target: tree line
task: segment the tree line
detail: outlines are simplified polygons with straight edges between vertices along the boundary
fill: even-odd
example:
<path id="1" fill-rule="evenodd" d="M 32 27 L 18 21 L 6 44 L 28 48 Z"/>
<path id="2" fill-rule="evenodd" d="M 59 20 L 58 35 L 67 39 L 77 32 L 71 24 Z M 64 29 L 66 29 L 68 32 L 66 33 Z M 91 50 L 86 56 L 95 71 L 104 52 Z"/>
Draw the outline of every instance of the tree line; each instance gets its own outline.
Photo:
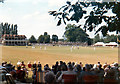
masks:
<path id="1" fill-rule="evenodd" d="M 108 42 L 113 42 L 120 43 L 119 41 L 120 37 L 120 35 L 112 35 L 114 34 L 110 35 L 108 34 L 104 37 L 100 37 L 100 35 L 98 33 L 93 39 L 93 43 L 99 42 L 110 43 Z"/>
<path id="2" fill-rule="evenodd" d="M 49 36 L 47 32 L 44 32 L 44 35 L 40 35 L 37 40 L 34 35 L 31 36 L 28 41 L 30 42 L 28 43 L 50 43 L 51 40 L 52 40 L 52 42 L 58 42 L 58 36 L 54 34 L 53 34 L 51 39 L 50 38 L 50 34 Z"/>
<path id="3" fill-rule="evenodd" d="M 44 32 L 44 34 L 39 36 L 37 40 L 34 36 L 33 34 L 29 39 L 28 38 L 29 43 L 48 43 L 52 42 L 55 43 L 59 41 L 73 42 L 77 42 L 86 43 L 89 45 L 91 45 L 97 42 L 106 42 L 104 43 L 111 42 L 117 42 L 117 39 L 120 39 L 120 38 L 119 34 L 118 36 L 114 35 L 110 35 L 108 34 L 104 37 L 100 37 L 100 36 L 98 33 L 94 38 L 90 38 L 89 35 L 85 32 L 86 31 L 82 29 L 81 26 L 78 26 L 74 24 L 67 24 L 66 28 L 65 26 L 65 31 L 63 37 L 65 39 L 58 39 L 58 36 L 54 34 L 53 34 L 51 39 L 50 36 L 47 32 Z M 18 29 L 17 31 L 18 27 L 17 24 L 13 25 L 14 24 L 2 23 L 1 24 L 1 33 L 2 35 L 6 34 L 13 35 L 17 35 L 18 33 Z"/>
<path id="4" fill-rule="evenodd" d="M 88 34 L 81 28 L 75 25 L 76 24 L 71 25 L 73 24 L 69 24 L 65 27 L 65 31 L 63 37 L 65 38 L 63 39 L 58 39 L 58 36 L 56 35 L 52 35 L 52 39 L 50 39 L 50 35 L 47 34 L 47 32 L 44 32 L 44 35 L 40 35 L 37 40 L 34 36 L 33 34 L 29 39 L 29 42 L 32 43 L 50 43 L 52 41 L 54 43 L 58 42 L 58 40 L 62 41 L 71 42 L 79 42 L 84 43 L 85 42 L 89 44 L 90 46 L 92 43 L 91 44 L 92 40 L 93 39 L 90 39 Z"/>
<path id="5" fill-rule="evenodd" d="M 110 35 L 108 34 L 104 37 L 100 37 L 100 36 L 98 33 L 94 38 L 90 38 L 88 34 L 79 26 L 77 26 L 74 24 L 67 24 L 66 28 L 65 26 L 65 31 L 63 37 L 65 39 L 58 39 L 58 36 L 56 35 L 52 35 L 52 39 L 50 39 L 50 34 L 49 36 L 47 32 L 44 32 L 44 35 L 40 35 L 37 40 L 34 36 L 33 34 L 29 39 L 29 42 L 32 43 L 48 43 L 53 42 L 54 43 L 59 41 L 68 42 L 73 42 L 88 43 L 86 44 L 91 45 L 98 42 L 106 42 L 104 43 L 113 42 L 117 42 L 117 36 L 119 40 L 120 38 L 120 36 L 114 35 Z"/>
<path id="6" fill-rule="evenodd" d="M 17 24 L 13 25 L 14 24 L 5 23 L 1 23 L 0 25 L 1 29 L 1 33 L 2 35 L 6 34 L 13 35 L 17 35 L 18 33 L 17 27 L 18 28 Z"/>

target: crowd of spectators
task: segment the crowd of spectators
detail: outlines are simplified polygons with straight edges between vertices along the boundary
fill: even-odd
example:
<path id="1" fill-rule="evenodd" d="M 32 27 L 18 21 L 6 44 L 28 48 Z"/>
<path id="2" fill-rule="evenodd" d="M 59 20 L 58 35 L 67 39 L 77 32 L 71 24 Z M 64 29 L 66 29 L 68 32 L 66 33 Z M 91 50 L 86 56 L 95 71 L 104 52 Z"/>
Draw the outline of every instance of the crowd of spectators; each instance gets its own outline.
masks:
<path id="1" fill-rule="evenodd" d="M 10 63 L 12 62 L 6 63 L 8 62 L 4 62 L 3 61 L 2 66 L 6 67 L 11 74 L 12 74 L 13 78 L 14 78 L 21 81 L 25 81 L 24 79 L 28 77 L 28 70 L 31 70 L 33 74 L 32 75 L 33 83 L 37 83 L 40 82 L 37 77 L 43 77 L 41 78 L 45 81 L 41 81 L 44 83 L 51 84 L 58 83 L 62 83 L 69 82 L 73 84 L 73 82 L 79 83 L 92 82 L 92 84 L 98 84 L 96 83 L 104 84 L 109 82 L 113 82 L 112 84 L 119 83 L 120 73 L 120 67 L 118 63 L 106 64 L 108 63 L 103 64 L 103 65 L 99 62 L 96 64 L 84 64 L 83 66 L 82 62 L 78 63 L 73 62 L 69 62 L 67 63 L 62 61 L 58 62 L 58 61 L 50 68 L 48 64 L 44 65 L 43 69 L 42 66 L 40 62 L 36 63 L 35 61 L 33 64 L 31 62 L 27 62 L 29 63 L 25 65 L 23 60 L 22 62 L 18 61 L 17 63 L 17 67 L 15 69 L 15 66 Z M 41 76 L 37 76 L 39 72 L 41 73 L 45 73 L 45 75 Z"/>
<path id="2" fill-rule="evenodd" d="M 17 80 L 22 82 L 26 82 L 26 78 L 28 77 L 28 71 L 24 63 L 24 61 L 20 62 L 19 60 L 16 67 L 10 62 L 2 62 L 2 66 L 5 67 L 8 72 L 12 75 L 14 80 Z"/>

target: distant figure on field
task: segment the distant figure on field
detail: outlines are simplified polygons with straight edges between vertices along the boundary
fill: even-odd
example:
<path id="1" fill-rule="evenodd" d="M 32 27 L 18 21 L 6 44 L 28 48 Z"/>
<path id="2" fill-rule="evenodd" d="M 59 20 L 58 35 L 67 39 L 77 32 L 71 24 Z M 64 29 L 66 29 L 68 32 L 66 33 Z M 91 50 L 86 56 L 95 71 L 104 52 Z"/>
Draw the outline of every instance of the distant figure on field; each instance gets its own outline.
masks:
<path id="1" fill-rule="evenodd" d="M 41 49 L 42 49 L 41 45 L 40 48 Z"/>
<path id="2" fill-rule="evenodd" d="M 32 48 L 35 48 L 35 46 L 32 46 Z"/>
<path id="3" fill-rule="evenodd" d="M 95 46 L 94 48 L 94 52 L 96 50 Z"/>
<path id="4" fill-rule="evenodd" d="M 45 45 L 44 50 L 46 50 L 46 46 Z"/>

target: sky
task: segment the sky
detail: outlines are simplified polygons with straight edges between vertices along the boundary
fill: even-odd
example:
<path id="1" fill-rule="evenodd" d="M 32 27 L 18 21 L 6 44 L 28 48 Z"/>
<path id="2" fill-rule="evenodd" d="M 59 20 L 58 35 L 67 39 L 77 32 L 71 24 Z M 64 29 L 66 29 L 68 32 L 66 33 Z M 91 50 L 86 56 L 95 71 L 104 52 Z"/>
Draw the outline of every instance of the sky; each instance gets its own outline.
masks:
<path id="1" fill-rule="evenodd" d="M 59 38 L 62 38 L 63 34 L 64 34 L 65 28 L 66 25 L 63 24 L 59 26 L 57 26 L 57 22 L 58 20 L 53 17 L 54 16 L 49 15 L 48 11 L 57 10 L 66 3 L 67 0 L 5 0 L 4 3 L 0 3 L 0 22 L 4 22 L 2 23 L 8 22 L 10 24 L 17 24 L 18 26 L 18 34 L 21 35 L 26 35 L 28 39 L 32 35 L 33 35 L 37 38 L 42 34 L 44 34 L 44 32 L 48 32 L 48 34 L 52 37 L 53 33 L 54 34 L 58 35 Z M 94 37 L 94 36 L 93 32 L 89 32 L 87 33 L 91 36 L 89 37 Z M 79 23 L 82 23 L 82 19 L 81 22 Z M 73 0 L 75 1 L 77 0 Z"/>

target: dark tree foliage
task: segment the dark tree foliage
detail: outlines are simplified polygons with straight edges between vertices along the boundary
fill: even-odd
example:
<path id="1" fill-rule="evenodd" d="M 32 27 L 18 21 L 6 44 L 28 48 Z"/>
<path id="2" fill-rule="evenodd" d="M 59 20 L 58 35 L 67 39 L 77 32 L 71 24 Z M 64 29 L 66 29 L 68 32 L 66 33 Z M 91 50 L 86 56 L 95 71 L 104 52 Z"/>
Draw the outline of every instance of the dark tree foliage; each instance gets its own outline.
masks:
<path id="1" fill-rule="evenodd" d="M 0 3 L 4 3 L 4 0 L 0 0 Z"/>
<path id="2" fill-rule="evenodd" d="M 89 38 L 89 35 L 85 33 L 85 31 L 81 29 L 82 28 L 75 26 L 77 25 L 72 24 L 74 25 L 68 24 L 65 28 L 64 36 L 67 38 L 67 41 L 72 42 L 87 42 Z"/>
<path id="3" fill-rule="evenodd" d="M 40 43 L 44 43 L 44 35 L 40 35 L 38 38 L 37 42 Z"/>
<path id="4" fill-rule="evenodd" d="M 58 42 L 58 36 L 53 34 L 52 37 L 52 41 L 54 42 Z"/>
<path id="5" fill-rule="evenodd" d="M 46 43 L 50 43 L 50 35 L 45 35 L 44 38 L 44 42 Z"/>
<path id="6" fill-rule="evenodd" d="M 94 42 L 97 43 L 97 42 L 101 42 L 101 39 L 98 33 L 94 38 Z"/>
<path id="7" fill-rule="evenodd" d="M 32 43 L 37 43 L 36 39 L 33 34 L 29 39 L 29 42 Z"/>
<path id="8" fill-rule="evenodd" d="M 17 24 L 13 25 L 14 24 L 11 25 L 7 23 L 3 23 L 5 24 L 1 23 L 1 29 L 2 35 L 6 34 L 17 35 L 18 33 L 17 27 L 18 28 Z"/>
<path id="9" fill-rule="evenodd" d="M 106 35 L 106 38 L 104 38 L 104 42 L 106 43 L 111 42 L 117 42 L 117 36 L 115 35 Z"/>
<path id="10" fill-rule="evenodd" d="M 109 30 L 109 32 L 111 32 L 116 31 L 117 33 L 120 32 L 120 2 L 101 2 L 103 3 L 95 2 L 91 2 L 87 3 L 81 2 L 78 0 L 77 2 L 73 4 L 69 1 L 66 2 L 66 5 L 62 6 L 58 11 L 49 11 L 49 14 L 53 16 L 58 19 L 58 21 L 57 26 L 61 25 L 62 21 L 63 21 L 65 25 L 67 23 L 65 22 L 72 21 L 76 21 L 78 23 L 83 17 L 86 21 L 84 25 L 84 29 L 87 30 L 92 31 L 99 25 L 103 23 L 101 22 L 105 22 L 106 24 L 107 25 L 102 25 L 101 27 L 97 29 L 95 34 L 99 32 L 100 31 L 102 32 L 103 36 L 106 36 Z M 106 15 L 108 12 L 108 11 L 112 11 L 116 16 L 112 16 Z M 93 9 L 91 10 L 89 15 L 85 14 L 89 11 L 85 9 L 90 7 Z"/>
<path id="11" fill-rule="evenodd" d="M 44 36 L 48 35 L 47 32 L 44 32 Z"/>
<path id="12" fill-rule="evenodd" d="M 89 38 L 88 39 L 87 41 L 88 45 L 92 45 L 93 44 L 93 40 Z"/>
<path id="13" fill-rule="evenodd" d="M 116 36 L 118 35 L 111 35 L 107 34 L 104 38 L 102 37 L 101 39 L 98 33 L 94 38 L 94 43 L 101 42 L 107 43 L 112 42 L 116 42 L 117 43 L 118 42 L 117 39 L 120 40 L 120 35 Z"/>
<path id="14" fill-rule="evenodd" d="M 47 32 L 44 32 L 44 35 L 40 35 L 38 38 L 37 42 L 40 43 L 50 43 L 50 34 L 49 36 Z"/>

